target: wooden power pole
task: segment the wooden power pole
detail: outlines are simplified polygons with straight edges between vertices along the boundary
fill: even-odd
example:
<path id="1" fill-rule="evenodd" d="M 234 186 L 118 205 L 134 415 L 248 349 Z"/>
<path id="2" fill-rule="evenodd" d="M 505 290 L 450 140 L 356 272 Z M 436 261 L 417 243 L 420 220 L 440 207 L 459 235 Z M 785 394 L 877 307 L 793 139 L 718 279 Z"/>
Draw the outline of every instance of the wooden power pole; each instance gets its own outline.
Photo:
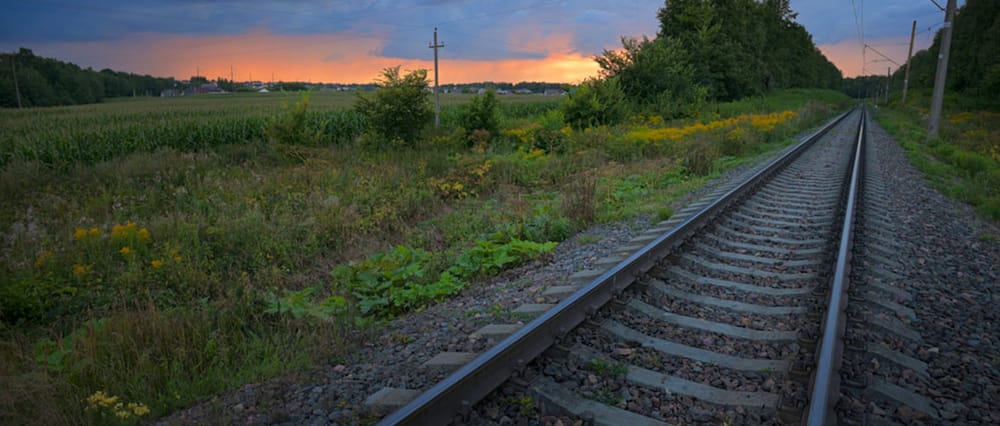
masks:
<path id="1" fill-rule="evenodd" d="M 437 29 L 435 26 L 433 43 L 428 47 L 434 49 L 434 72 L 435 84 L 434 88 L 435 100 L 435 128 L 439 127 L 440 123 L 440 109 L 438 69 L 438 49 L 446 46 L 442 43 L 438 44 Z"/>
<path id="2" fill-rule="evenodd" d="M 915 35 L 916 21 L 917 20 L 913 20 L 912 24 L 908 55 L 906 63 L 906 68 L 904 76 L 904 82 L 901 101 L 900 105 L 905 106 L 909 80 L 910 72 L 910 64 L 912 57 L 912 53 Z"/>
<path id="3" fill-rule="evenodd" d="M 953 26 L 953 22 L 956 6 L 956 0 L 948 0 L 945 19 L 942 29 L 943 33 L 942 35 L 934 86 L 927 135 L 928 140 L 938 137 L 940 118 L 942 110 L 948 63 L 951 44 Z"/>

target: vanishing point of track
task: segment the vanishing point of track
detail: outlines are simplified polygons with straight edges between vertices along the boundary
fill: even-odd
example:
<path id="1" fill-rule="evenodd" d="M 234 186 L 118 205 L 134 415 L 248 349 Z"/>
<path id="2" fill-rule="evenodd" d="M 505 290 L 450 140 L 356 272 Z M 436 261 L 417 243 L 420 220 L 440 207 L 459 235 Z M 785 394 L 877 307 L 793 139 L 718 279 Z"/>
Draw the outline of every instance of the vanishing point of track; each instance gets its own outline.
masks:
<path id="1" fill-rule="evenodd" d="M 557 304 L 534 306 L 540 315 L 522 327 L 491 326 L 495 333 L 508 336 L 384 419 L 381 424 L 445 424 L 461 419 L 480 400 L 511 377 L 551 411 L 582 417 L 596 424 L 668 424 L 664 419 L 720 418 L 718 412 L 735 408 L 762 423 L 832 424 L 837 420 L 834 408 L 840 389 L 839 379 L 856 205 L 864 167 L 865 111 L 859 108 L 839 116 L 745 180 L 720 189 L 634 240 L 635 251 L 609 260 L 607 271 L 583 271 L 574 277 L 582 285 L 551 290 L 549 295 L 561 299 Z"/>

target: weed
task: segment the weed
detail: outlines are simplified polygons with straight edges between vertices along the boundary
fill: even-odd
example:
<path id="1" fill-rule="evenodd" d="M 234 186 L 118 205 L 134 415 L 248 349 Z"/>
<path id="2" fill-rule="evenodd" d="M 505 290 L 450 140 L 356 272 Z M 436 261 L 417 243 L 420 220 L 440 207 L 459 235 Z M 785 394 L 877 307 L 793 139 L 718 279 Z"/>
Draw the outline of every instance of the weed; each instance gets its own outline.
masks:
<path id="1" fill-rule="evenodd" d="M 990 233 L 981 233 L 978 238 L 980 241 L 989 242 L 993 242 L 997 241 L 997 237 L 994 235 Z"/>
<path id="2" fill-rule="evenodd" d="M 534 399 L 529 396 L 523 396 L 521 397 L 510 397 L 508 401 L 510 404 L 518 407 L 519 416 L 530 418 L 534 418 L 538 415 L 536 405 Z"/>
<path id="3" fill-rule="evenodd" d="M 595 243 L 600 240 L 599 239 L 598 237 L 593 235 L 588 234 L 584 234 L 577 237 L 577 241 L 579 244 L 586 245 Z"/>
<path id="4" fill-rule="evenodd" d="M 628 369 L 626 365 L 622 363 L 606 361 L 602 359 L 593 359 L 588 362 L 588 368 L 603 376 L 614 378 L 621 378 L 626 376 L 628 372 Z"/>
<path id="5" fill-rule="evenodd" d="M 656 221 L 660 222 L 668 220 L 674 215 L 673 209 L 669 207 L 662 207 L 657 209 L 656 216 Z"/>

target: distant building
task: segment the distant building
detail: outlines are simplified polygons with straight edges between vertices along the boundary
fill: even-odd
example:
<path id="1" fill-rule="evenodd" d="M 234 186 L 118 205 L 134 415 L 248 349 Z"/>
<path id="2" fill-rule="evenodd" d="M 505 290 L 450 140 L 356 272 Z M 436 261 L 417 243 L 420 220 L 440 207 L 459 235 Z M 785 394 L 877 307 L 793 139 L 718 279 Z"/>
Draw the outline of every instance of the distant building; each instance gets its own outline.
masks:
<path id="1" fill-rule="evenodd" d="M 160 97 L 169 97 L 182 96 L 185 94 L 184 91 L 176 89 L 166 89 L 160 92 Z"/>
<path id="2" fill-rule="evenodd" d="M 547 89 L 544 91 L 544 95 L 549 96 L 560 96 L 565 94 L 565 92 L 563 89 L 559 88 L 560 89 Z"/>
<path id="3" fill-rule="evenodd" d="M 531 94 L 533 93 L 532 90 L 528 89 L 524 88 L 526 89 L 518 89 L 514 91 L 514 93 L 519 94 Z"/>
<path id="4" fill-rule="evenodd" d="M 205 93 L 225 93 L 216 83 L 205 83 L 200 85 L 196 88 L 196 92 L 200 94 Z"/>

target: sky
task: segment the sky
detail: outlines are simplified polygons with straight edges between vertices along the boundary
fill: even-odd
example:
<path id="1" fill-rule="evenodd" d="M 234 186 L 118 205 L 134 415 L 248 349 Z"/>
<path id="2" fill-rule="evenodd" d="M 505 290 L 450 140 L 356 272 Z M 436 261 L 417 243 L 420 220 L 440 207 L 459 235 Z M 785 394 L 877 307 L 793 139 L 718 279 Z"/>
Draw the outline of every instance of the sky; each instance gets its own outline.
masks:
<path id="1" fill-rule="evenodd" d="M 293 0 L 280 2 L 253 0 L 87 0 L 4 0 L 6 10 L 0 17 L 0 51 L 10 52 L 24 46 L 38 55 L 75 63 L 81 66 L 187 79 L 192 75 L 266 81 L 295 81 L 341 83 L 368 83 L 377 78 L 384 67 L 401 66 L 403 70 L 433 69 L 433 32 L 438 27 L 440 84 L 486 81 L 546 81 L 574 83 L 598 74 L 594 55 L 620 46 L 620 36 L 655 36 L 658 29 L 656 14 L 664 0 L 499 0 L 381 0 L 347 1 Z M 819 48 L 848 78 L 864 72 L 881 75 L 905 62 L 911 22 L 917 20 L 916 51 L 928 47 L 945 14 L 930 0 L 790 0 L 792 8 Z"/>

